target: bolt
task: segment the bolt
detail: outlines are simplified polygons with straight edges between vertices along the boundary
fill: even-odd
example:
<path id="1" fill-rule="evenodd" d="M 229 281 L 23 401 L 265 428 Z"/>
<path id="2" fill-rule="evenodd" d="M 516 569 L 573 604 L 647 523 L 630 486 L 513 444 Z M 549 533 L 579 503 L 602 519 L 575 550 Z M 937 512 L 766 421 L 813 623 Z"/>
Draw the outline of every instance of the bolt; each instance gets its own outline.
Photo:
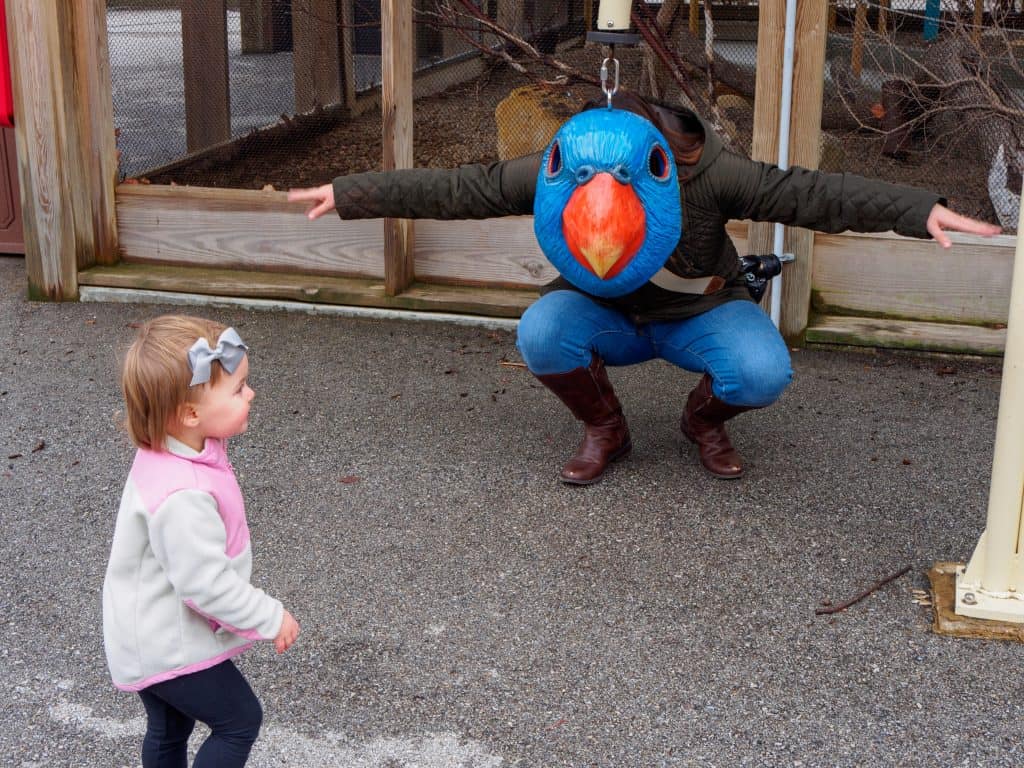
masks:
<path id="1" fill-rule="evenodd" d="M 975 605 L 977 602 L 975 595 L 969 592 L 962 595 L 962 602 L 966 605 Z"/>

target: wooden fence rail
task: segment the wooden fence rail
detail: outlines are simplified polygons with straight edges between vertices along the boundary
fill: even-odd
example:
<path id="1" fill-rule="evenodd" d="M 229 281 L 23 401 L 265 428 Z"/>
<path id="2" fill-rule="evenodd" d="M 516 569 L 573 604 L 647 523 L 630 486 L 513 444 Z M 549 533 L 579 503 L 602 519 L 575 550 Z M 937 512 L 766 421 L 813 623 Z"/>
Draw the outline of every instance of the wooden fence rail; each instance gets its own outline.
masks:
<path id="1" fill-rule="evenodd" d="M 10 33 L 29 294 L 36 298 L 73 299 L 84 289 L 170 291 L 209 295 L 282 298 L 306 302 L 452 311 L 516 318 L 555 274 L 536 244 L 530 217 L 458 222 L 418 221 L 414 236 L 411 222 L 341 221 L 329 216 L 310 224 L 300 206 L 286 202 L 285 193 L 115 184 L 116 160 L 103 0 L 7 0 Z M 932 243 L 887 235 L 817 235 L 795 229 L 789 236 L 804 256 L 783 277 L 792 287 L 784 293 L 783 330 L 790 340 L 999 354 L 1004 340 L 1015 238 L 953 236 L 957 247 L 947 252 Z M 382 107 L 386 167 L 411 166 L 412 93 L 424 84 L 412 78 L 413 38 L 409 2 L 385 0 Z M 826 23 L 823 0 L 802 6 L 802 67 L 798 65 L 794 136 L 817 134 L 815 99 L 821 101 L 819 57 L 809 55 Z M 767 59 L 758 79 L 758 147 L 767 154 L 778 131 L 777 99 Z M 745 221 L 728 228 L 741 253 L 763 250 Z M 813 150 L 798 142 L 794 162 L 814 165 Z M 783 0 L 764 0 L 762 14 L 776 13 Z M 185 14 L 186 24 L 198 25 L 199 4 Z M 773 38 L 763 30 L 765 49 Z M 220 28 L 207 31 L 219 41 Z M 516 13 L 506 2 L 502 13 Z"/>

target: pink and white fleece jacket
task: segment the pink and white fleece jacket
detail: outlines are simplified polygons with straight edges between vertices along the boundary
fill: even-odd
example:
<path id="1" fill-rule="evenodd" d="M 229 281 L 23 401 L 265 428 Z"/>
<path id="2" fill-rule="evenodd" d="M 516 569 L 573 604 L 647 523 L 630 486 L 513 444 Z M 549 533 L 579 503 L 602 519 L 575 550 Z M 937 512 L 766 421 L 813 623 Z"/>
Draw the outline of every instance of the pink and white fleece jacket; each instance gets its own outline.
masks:
<path id="1" fill-rule="evenodd" d="M 283 605 L 250 583 L 252 564 L 249 532 L 241 492 L 221 440 L 208 439 L 201 454 L 169 437 L 166 452 L 138 450 L 122 495 L 103 592 L 104 645 L 112 679 L 119 689 L 132 691 L 213 666 L 244 651 L 255 641 L 275 638 L 283 621 Z"/>

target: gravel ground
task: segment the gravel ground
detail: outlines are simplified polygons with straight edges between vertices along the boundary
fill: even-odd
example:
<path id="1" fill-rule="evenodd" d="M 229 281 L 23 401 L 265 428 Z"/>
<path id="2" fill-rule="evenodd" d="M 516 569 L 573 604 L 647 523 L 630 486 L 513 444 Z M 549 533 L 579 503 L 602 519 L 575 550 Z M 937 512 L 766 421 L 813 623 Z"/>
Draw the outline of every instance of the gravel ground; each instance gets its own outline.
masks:
<path id="1" fill-rule="evenodd" d="M 499 364 L 517 358 L 511 333 L 440 324 L 323 317 L 231 309 L 208 312 L 237 327 L 250 346 L 256 399 L 251 431 L 232 443 L 232 457 L 247 499 L 259 584 L 283 600 L 304 626 L 298 644 L 282 657 L 262 645 L 239 660 L 265 707 L 264 729 L 249 764 L 414 768 L 521 766 L 1016 766 L 1022 764 L 1020 645 L 944 638 L 930 631 L 931 611 L 910 599 L 934 561 L 966 559 L 983 529 L 1000 382 L 999 361 L 814 350 L 794 352 L 795 382 L 776 407 L 737 418 L 731 431 L 750 467 L 744 479 L 724 483 L 704 475 L 676 426 L 680 403 L 695 377 L 655 363 L 612 372 L 631 422 L 636 450 L 597 487 L 567 489 L 554 479 L 558 465 L 578 439 L 578 425 L 523 371 Z M 5 641 L 0 649 L 0 763 L 12 766 L 135 766 L 143 723 L 140 701 L 110 686 L 101 647 L 100 591 L 117 501 L 133 451 L 118 429 L 117 361 L 139 322 L 161 310 L 153 306 L 27 303 L 22 259 L 0 259 L 0 450 L 0 585 Z M 843 599 L 906 564 L 912 572 L 831 619 L 813 614 L 823 599 Z"/>

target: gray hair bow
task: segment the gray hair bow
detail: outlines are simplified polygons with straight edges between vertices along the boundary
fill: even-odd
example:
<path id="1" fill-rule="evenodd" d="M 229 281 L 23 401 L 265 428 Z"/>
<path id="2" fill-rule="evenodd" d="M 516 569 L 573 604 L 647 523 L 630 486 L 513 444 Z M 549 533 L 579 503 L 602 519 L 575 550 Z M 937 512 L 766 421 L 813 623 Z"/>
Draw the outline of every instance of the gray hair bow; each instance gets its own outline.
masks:
<path id="1" fill-rule="evenodd" d="M 188 351 L 188 360 L 193 374 L 189 387 L 208 382 L 211 377 L 211 365 L 214 361 L 218 361 L 228 374 L 233 374 L 241 362 L 248 348 L 233 327 L 229 327 L 223 331 L 218 340 L 216 348 L 211 349 L 208 340 L 204 337 L 200 337 Z"/>

